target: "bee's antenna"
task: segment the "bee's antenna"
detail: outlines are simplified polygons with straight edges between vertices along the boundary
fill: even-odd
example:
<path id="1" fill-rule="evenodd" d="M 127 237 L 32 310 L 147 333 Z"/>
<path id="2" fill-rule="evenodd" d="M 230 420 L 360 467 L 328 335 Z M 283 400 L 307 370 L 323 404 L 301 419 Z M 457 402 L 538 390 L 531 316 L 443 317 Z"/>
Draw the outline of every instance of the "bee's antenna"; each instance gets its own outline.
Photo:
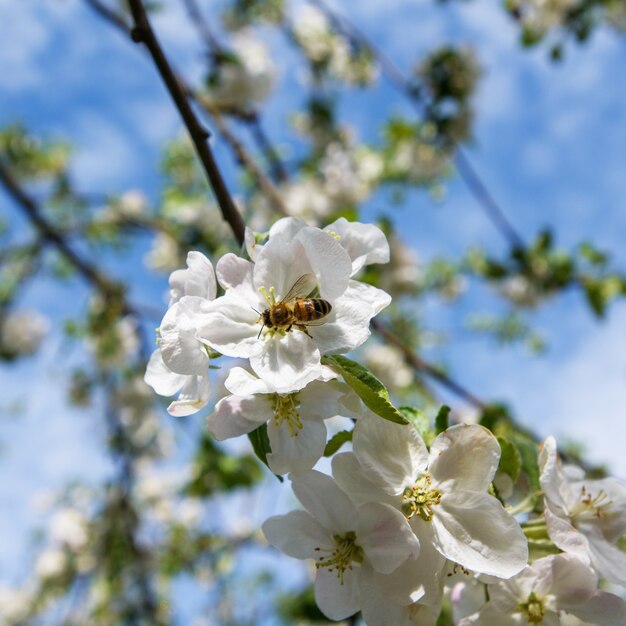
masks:
<path id="1" fill-rule="evenodd" d="M 253 307 L 251 307 L 253 311 L 254 311 L 258 314 L 261 315 L 261 312 L 260 312 L 256 309 Z"/>
<path id="2" fill-rule="evenodd" d="M 257 339 L 257 341 L 260 337 L 262 332 L 265 327 L 265 325 L 263 325 L 258 334 Z"/>

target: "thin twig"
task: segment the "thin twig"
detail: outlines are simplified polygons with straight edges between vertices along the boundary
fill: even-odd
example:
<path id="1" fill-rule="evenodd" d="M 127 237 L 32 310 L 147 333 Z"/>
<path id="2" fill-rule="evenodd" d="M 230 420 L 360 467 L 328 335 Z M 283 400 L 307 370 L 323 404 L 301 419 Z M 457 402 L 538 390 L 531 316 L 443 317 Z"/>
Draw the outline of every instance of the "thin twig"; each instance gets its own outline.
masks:
<path id="1" fill-rule="evenodd" d="M 243 244 L 245 227 L 243 220 L 232 199 L 207 140 L 210 134 L 200 123 L 189 103 L 188 95 L 178 78 L 174 73 L 152 28 L 141 0 L 129 0 L 129 4 L 135 25 L 130 34 L 135 42 L 144 44 L 148 50 L 180 114 L 193 142 L 201 162 L 215 194 L 219 206 L 224 218 L 230 226 L 239 244 Z"/>
<path id="2" fill-rule="evenodd" d="M 256 112 L 247 122 L 253 136 L 257 144 L 264 154 L 270 166 L 273 179 L 278 182 L 283 183 L 288 180 L 288 172 L 276 149 L 267 135 L 261 121 L 260 115 Z"/>
<path id="3" fill-rule="evenodd" d="M 422 91 L 415 88 L 415 84 L 408 80 L 403 73 L 393 61 L 368 38 L 366 34 L 362 31 L 347 18 L 330 8 L 324 0 L 309 0 L 328 16 L 331 21 L 341 29 L 347 37 L 367 48 L 378 61 L 383 75 L 395 88 L 408 98 L 419 114 L 423 113 L 424 104 Z M 499 204 L 495 200 L 469 159 L 459 146 L 457 148 L 453 159 L 460 177 L 496 228 L 509 242 L 514 248 L 521 249 L 525 248 L 524 240 L 514 227 Z"/>

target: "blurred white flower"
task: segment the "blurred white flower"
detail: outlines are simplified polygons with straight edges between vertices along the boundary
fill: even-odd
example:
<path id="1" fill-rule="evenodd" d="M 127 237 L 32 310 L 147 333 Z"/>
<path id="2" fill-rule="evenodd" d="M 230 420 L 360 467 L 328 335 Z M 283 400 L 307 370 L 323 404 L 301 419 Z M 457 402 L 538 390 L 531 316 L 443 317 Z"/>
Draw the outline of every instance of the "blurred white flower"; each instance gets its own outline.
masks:
<path id="1" fill-rule="evenodd" d="M 65 551 L 57 547 L 51 547 L 46 549 L 39 554 L 35 564 L 35 572 L 38 577 L 44 579 L 56 577 L 64 571 L 67 565 L 67 555 Z"/>
<path id="2" fill-rule="evenodd" d="M 84 514 L 78 510 L 73 508 L 61 508 L 55 512 L 50 522 L 49 528 L 52 541 L 62 545 L 68 546 L 72 551 L 77 552 L 84 548 L 89 540 L 88 527 L 88 521 Z"/>
<path id="3" fill-rule="evenodd" d="M 0 353 L 9 357 L 26 356 L 36 352 L 49 330 L 50 326 L 49 320 L 35 311 L 12 311 L 0 319 Z"/>
<path id="4" fill-rule="evenodd" d="M 394 346 L 381 344 L 369 344 L 364 351 L 364 358 L 367 366 L 389 389 L 396 390 L 401 390 L 412 384 L 414 380 L 413 372 L 406 364 L 402 352 Z"/>

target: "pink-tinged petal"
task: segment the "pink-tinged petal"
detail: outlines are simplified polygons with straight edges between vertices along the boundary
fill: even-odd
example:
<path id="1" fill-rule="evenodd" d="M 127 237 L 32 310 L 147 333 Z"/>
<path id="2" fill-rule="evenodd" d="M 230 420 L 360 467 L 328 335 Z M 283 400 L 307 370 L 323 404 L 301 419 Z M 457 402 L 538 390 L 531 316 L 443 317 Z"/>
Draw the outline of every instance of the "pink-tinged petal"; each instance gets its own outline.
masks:
<path id="1" fill-rule="evenodd" d="M 221 257 L 216 266 L 216 272 L 219 283 L 226 290 L 231 290 L 236 289 L 242 293 L 245 292 L 256 295 L 253 285 L 252 280 L 254 264 L 232 253 L 228 253 Z"/>
<path id="2" fill-rule="evenodd" d="M 255 349 L 250 355 L 250 364 L 254 371 L 269 385 L 280 393 L 289 393 L 300 389 L 319 376 L 321 365 L 319 351 L 311 339 L 304 333 L 298 330 L 282 335 L 278 333 L 271 337 L 260 339 Z"/>
<path id="3" fill-rule="evenodd" d="M 326 617 L 333 620 L 342 620 L 354 614 L 360 609 L 361 601 L 361 596 L 359 582 L 359 566 L 355 565 L 353 570 L 347 570 L 340 579 L 337 573 L 324 568 L 318 569 L 316 576 L 314 589 L 316 602 L 319 608 Z"/>
<path id="4" fill-rule="evenodd" d="M 395 507 L 400 507 L 400 498 L 395 495 L 386 493 L 384 489 L 384 483 L 370 480 L 371 476 L 363 469 L 354 453 L 348 452 L 334 455 L 332 462 L 333 476 L 340 487 L 350 498 L 357 507 L 369 502 L 383 502 Z"/>
<path id="5" fill-rule="evenodd" d="M 426 524 L 432 523 L 438 550 L 449 559 L 473 571 L 508 579 L 522 570 L 528 562 L 528 546 L 525 536 L 516 520 L 506 512 L 500 503 L 494 497 L 482 492 L 459 491 L 444 493 L 440 503 L 435 508 L 435 513 L 431 522 L 422 522 Z"/>
<path id="6" fill-rule="evenodd" d="M 305 471 L 289 475 L 294 493 L 303 506 L 333 535 L 338 534 L 343 536 L 346 532 L 355 531 L 358 523 L 358 516 L 356 508 L 349 500 L 347 495 L 340 489 L 332 478 L 317 471 Z"/>
<path id="7" fill-rule="evenodd" d="M 389 574 L 399 567 L 408 557 L 415 558 L 419 557 L 420 547 L 419 542 L 403 514 L 388 505 L 375 502 L 370 502 L 358 508 L 359 520 L 357 531 L 357 542 L 363 548 L 366 558 L 375 570 L 383 574 Z"/>
<path id="8" fill-rule="evenodd" d="M 575 528 L 571 524 L 568 520 L 564 519 L 553 513 L 547 501 L 544 511 L 548 534 L 550 538 L 556 546 L 565 552 L 573 554 L 587 564 L 590 564 L 589 549 L 588 539 Z"/>
<path id="9" fill-rule="evenodd" d="M 600 529 L 594 524 L 590 523 L 579 526 L 580 531 L 584 534 L 588 541 L 591 563 L 598 573 L 609 581 L 618 584 L 622 586 L 626 586 L 626 553 L 615 545 L 607 541 L 602 534 Z"/>
<path id="10" fill-rule="evenodd" d="M 273 391 L 264 381 L 241 367 L 233 367 L 230 371 L 224 385 L 229 392 L 238 395 L 253 395 L 258 393 L 263 394 L 272 393 Z"/>
<path id="11" fill-rule="evenodd" d="M 389 493 L 400 495 L 406 486 L 414 484 L 421 472 L 425 469 L 428 457 L 428 452 L 421 436 L 411 425 L 404 426 L 392 423 L 369 413 L 356 422 L 353 438 L 353 450 L 359 461 L 375 482 L 382 481 Z"/>
<path id="12" fill-rule="evenodd" d="M 577 617 L 587 624 L 593 624 L 597 626 L 624 626 L 626 623 L 626 604 L 623 599 L 613 594 L 599 591 L 592 597 L 587 599 L 579 605 L 559 606 L 568 612 Z"/>
<path id="13" fill-rule="evenodd" d="M 267 396 L 236 396 L 232 395 L 221 399 L 217 404 L 214 411 L 207 419 L 207 426 L 208 430 L 214 438 L 220 441 L 249 433 L 265 422 L 273 416 L 272 406 Z"/>
<path id="14" fill-rule="evenodd" d="M 213 266 L 208 258 L 200 252 L 192 251 L 187 254 L 187 269 L 175 270 L 170 276 L 169 282 L 170 290 L 170 299 L 169 306 L 180 300 L 183 296 L 195 296 L 211 300 L 215 299 L 217 288 L 215 274 Z"/>
<path id="15" fill-rule="evenodd" d="M 466 577 L 466 580 L 456 583 L 450 591 L 450 597 L 452 608 L 454 623 L 458 622 L 462 619 L 478 612 L 484 605 L 486 601 L 486 592 L 485 585 L 474 578 Z"/>
<path id="16" fill-rule="evenodd" d="M 242 299 L 235 292 L 229 292 L 213 302 L 211 309 L 203 319 L 203 324 L 197 331 L 197 337 L 202 341 L 222 353 L 228 356 L 247 358 L 259 346 L 261 339 L 257 339 L 261 325 L 257 323 L 260 316 Z"/>
<path id="17" fill-rule="evenodd" d="M 208 373 L 202 376 L 189 376 L 177 399 L 170 404 L 167 410 L 170 415 L 177 416 L 185 416 L 193 414 L 205 407 L 208 403 L 210 398 L 210 385 Z"/>
<path id="18" fill-rule="evenodd" d="M 476 425 L 459 424 L 451 427 L 437 436 L 431 446 L 430 455 L 429 472 L 435 481 L 442 484 L 450 481 L 450 489 L 458 489 L 470 491 L 486 491 L 494 476 L 499 462 L 501 450 L 497 440 L 492 433 L 482 426 Z"/>
<path id="19" fill-rule="evenodd" d="M 307 227 L 297 233 L 294 240 L 300 243 L 310 265 L 313 274 L 317 277 L 320 290 L 321 297 L 333 301 L 346 291 L 352 268 L 351 261 L 347 253 L 337 241 L 327 233 L 317 228 Z"/>
<path id="20" fill-rule="evenodd" d="M 268 434 L 272 452 L 266 456 L 271 471 L 279 475 L 311 469 L 323 455 L 326 443 L 326 428 L 322 420 L 307 420 L 302 422 L 302 428 L 293 432 L 286 423 L 278 425 L 275 419 L 271 419 L 268 425 Z"/>
<path id="21" fill-rule="evenodd" d="M 352 263 L 352 275 L 356 274 L 360 269 L 366 265 L 377 263 L 388 263 L 390 256 L 389 244 L 383 232 L 375 225 L 349 221 L 342 217 L 329 225 L 324 229 L 339 236 L 339 242 L 349 255 Z"/>
<path id="22" fill-rule="evenodd" d="M 165 364 L 162 358 L 160 348 L 157 348 L 152 354 L 148 363 L 145 375 L 143 380 L 158 394 L 164 396 L 171 396 L 178 392 L 187 380 L 185 375 L 172 372 Z"/>
<path id="23" fill-rule="evenodd" d="M 319 559 L 320 549 L 325 550 L 334 549 L 334 542 L 330 533 L 316 520 L 308 513 L 304 511 L 292 511 L 286 514 L 272 517 L 263 523 L 262 530 L 268 542 L 281 551 L 291 557 L 301 559 Z"/>
<path id="24" fill-rule="evenodd" d="M 202 375 L 206 372 L 208 365 L 208 357 L 204 345 L 197 339 L 197 330 L 208 317 L 211 303 L 205 299 L 194 296 L 185 296 L 168 310 L 163 319 L 160 326 L 161 339 L 160 344 L 162 358 L 167 367 L 176 373 L 188 375 Z"/>

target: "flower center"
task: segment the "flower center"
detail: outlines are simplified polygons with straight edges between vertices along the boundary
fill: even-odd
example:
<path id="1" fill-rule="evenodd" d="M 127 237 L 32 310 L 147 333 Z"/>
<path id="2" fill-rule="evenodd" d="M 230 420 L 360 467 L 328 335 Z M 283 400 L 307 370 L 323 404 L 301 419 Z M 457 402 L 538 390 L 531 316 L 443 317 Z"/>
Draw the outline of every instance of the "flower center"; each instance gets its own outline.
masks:
<path id="1" fill-rule="evenodd" d="M 443 495 L 439 489 L 432 487 L 430 475 L 425 474 L 411 487 L 407 487 L 402 494 L 402 511 L 408 520 L 417 515 L 424 521 L 431 521 L 434 515 L 433 506 L 439 504 Z"/>
<path id="2" fill-rule="evenodd" d="M 614 512 L 609 509 L 612 502 L 604 490 L 600 490 L 594 498 L 592 493 L 588 491 L 587 486 L 583 484 L 581 488 L 581 492 L 580 499 L 572 512 L 572 517 L 605 519 Z"/>
<path id="3" fill-rule="evenodd" d="M 330 572 L 335 571 L 340 582 L 343 586 L 345 572 L 352 569 L 352 562 L 362 564 L 364 557 L 363 549 L 356 542 L 356 534 L 352 530 L 343 535 L 334 535 L 335 546 L 333 550 L 319 548 L 315 548 L 315 552 L 327 552 L 329 555 L 320 556 L 315 564 L 317 569 L 326 568 Z"/>
<path id="4" fill-rule="evenodd" d="M 518 605 L 518 610 L 525 615 L 529 624 L 539 624 L 543 622 L 544 616 L 544 602 L 536 596 L 534 592 L 531 592 L 526 603 Z"/>
<path id="5" fill-rule="evenodd" d="M 284 423 L 289 430 L 291 436 L 295 437 L 302 428 L 302 424 L 298 410 L 297 397 L 296 393 L 286 395 L 274 394 L 273 399 L 274 420 L 277 426 L 281 427 Z"/>

